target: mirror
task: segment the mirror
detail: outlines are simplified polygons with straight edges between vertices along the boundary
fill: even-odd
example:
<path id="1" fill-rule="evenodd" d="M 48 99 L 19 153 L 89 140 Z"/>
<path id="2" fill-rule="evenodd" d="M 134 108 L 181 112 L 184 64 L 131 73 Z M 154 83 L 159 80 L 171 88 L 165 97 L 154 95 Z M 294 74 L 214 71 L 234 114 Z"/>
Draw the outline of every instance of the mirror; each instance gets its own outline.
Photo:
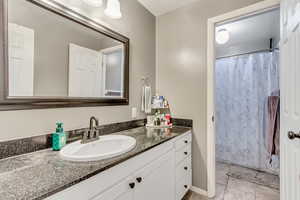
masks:
<path id="1" fill-rule="evenodd" d="M 6 6 L 7 14 L 6 18 L 7 28 L 7 66 L 6 79 L 7 99 L 41 99 L 45 100 L 50 99 L 65 100 L 69 102 L 81 100 L 93 100 L 93 103 L 98 102 L 104 102 L 109 103 L 108 99 L 124 99 L 128 104 L 128 76 L 129 60 L 128 56 L 129 44 L 129 39 L 75 12 L 53 0 L 6 0 Z M 101 101 L 103 99 L 107 101 Z"/>

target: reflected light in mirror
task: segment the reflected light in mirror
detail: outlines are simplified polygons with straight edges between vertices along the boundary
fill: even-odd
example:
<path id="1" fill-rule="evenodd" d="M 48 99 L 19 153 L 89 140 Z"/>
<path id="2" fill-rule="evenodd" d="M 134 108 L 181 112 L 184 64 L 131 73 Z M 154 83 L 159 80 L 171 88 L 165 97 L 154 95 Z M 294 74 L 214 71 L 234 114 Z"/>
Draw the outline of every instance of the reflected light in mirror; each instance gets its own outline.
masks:
<path id="1" fill-rule="evenodd" d="M 120 4 L 119 0 L 108 0 L 107 2 L 107 6 L 104 12 L 105 15 L 114 19 L 118 19 L 122 17 L 122 14 L 120 8 Z"/>
<path id="2" fill-rule="evenodd" d="M 217 31 L 216 36 L 216 42 L 219 44 L 224 44 L 228 42 L 230 38 L 230 34 L 228 30 L 226 29 L 221 29 Z"/>
<path id="3" fill-rule="evenodd" d="M 119 59 L 118 58 L 114 56 L 110 56 L 109 58 L 108 56 L 108 61 L 106 62 L 110 63 L 110 64 L 115 66 L 118 65 Z"/>
<path id="4" fill-rule="evenodd" d="M 84 0 L 82 1 L 88 5 L 95 7 L 101 7 L 103 4 L 103 0 Z"/>

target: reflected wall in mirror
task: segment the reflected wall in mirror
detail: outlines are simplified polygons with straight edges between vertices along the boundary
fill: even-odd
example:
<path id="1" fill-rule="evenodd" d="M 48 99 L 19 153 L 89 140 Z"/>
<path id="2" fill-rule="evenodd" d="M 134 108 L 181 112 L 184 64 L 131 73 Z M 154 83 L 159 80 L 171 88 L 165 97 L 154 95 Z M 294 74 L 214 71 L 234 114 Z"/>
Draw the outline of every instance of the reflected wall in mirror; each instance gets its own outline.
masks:
<path id="1" fill-rule="evenodd" d="M 8 40 L 8 94 L 9 98 L 39 98 L 43 99 L 48 98 L 124 98 L 124 81 L 125 49 L 124 42 L 120 41 L 89 27 L 44 8 L 28 0 L 7 0 Z"/>

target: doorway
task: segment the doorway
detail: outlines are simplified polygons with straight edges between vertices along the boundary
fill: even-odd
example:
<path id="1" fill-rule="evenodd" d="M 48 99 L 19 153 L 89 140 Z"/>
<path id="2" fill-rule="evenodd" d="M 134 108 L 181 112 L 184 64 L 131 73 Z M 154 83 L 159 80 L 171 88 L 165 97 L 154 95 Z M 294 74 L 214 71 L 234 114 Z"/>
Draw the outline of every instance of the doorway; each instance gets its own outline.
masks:
<path id="1" fill-rule="evenodd" d="M 238 176 L 248 180 L 241 180 L 254 184 L 262 184 L 263 180 L 259 183 L 258 177 L 266 176 L 270 174 L 276 176 L 280 167 L 276 168 L 276 158 L 267 156 L 262 154 L 263 150 L 265 129 L 266 113 L 261 111 L 266 109 L 264 100 L 266 96 L 271 96 L 271 93 L 276 91 L 269 92 L 266 90 L 279 88 L 279 79 L 276 80 L 276 72 L 272 78 L 269 72 L 276 68 L 276 47 L 278 39 L 271 37 L 267 39 L 266 43 L 268 47 L 264 48 L 259 47 L 252 42 L 242 48 L 235 46 L 234 48 L 225 45 L 228 39 L 228 35 L 235 36 L 228 33 L 225 27 L 244 20 L 249 22 L 254 17 L 278 11 L 279 5 L 279 0 L 261 2 L 208 20 L 208 61 L 207 120 L 208 136 L 207 140 L 208 162 L 208 196 L 213 197 L 220 192 L 220 188 L 216 187 L 216 170 L 222 170 L 226 172 L 224 177 L 232 178 L 234 182 Z M 252 136 L 250 140 L 235 140 L 233 144 L 225 144 L 224 141 L 229 142 L 228 138 L 244 138 L 239 135 L 227 135 L 227 138 L 217 139 L 221 135 L 217 135 L 220 129 L 225 130 L 221 136 L 226 136 L 226 133 L 239 132 L 229 129 L 233 127 L 233 121 L 225 121 L 230 119 L 230 115 L 236 117 L 245 118 L 244 125 L 237 123 L 236 130 L 243 128 L 246 139 L 251 128 L 256 137 Z M 256 108 L 252 107 L 250 112 L 245 115 L 241 108 L 249 109 L 249 100 L 254 98 L 241 98 L 247 96 L 247 93 L 255 92 L 257 97 L 254 102 L 261 102 L 260 105 L 255 104 Z M 221 32 L 220 42 L 225 48 L 218 48 L 215 44 L 215 36 L 217 31 Z M 233 93 L 238 91 L 237 88 L 246 95 L 237 95 L 233 98 L 236 102 L 228 102 Z M 267 167 L 266 163 L 262 163 L 263 158 L 272 159 L 273 164 L 271 168 Z M 241 107 L 236 109 L 235 113 L 228 105 L 236 104 L 240 101 L 245 103 L 240 103 Z M 221 87 L 228 81 L 236 82 L 230 89 Z M 263 87 L 253 87 L 258 82 L 265 84 L 265 90 L 261 90 Z M 251 123 L 247 123 L 246 117 L 253 117 Z M 250 148 L 244 148 L 243 144 L 251 143 Z M 220 126 L 217 127 L 220 120 L 220 115 L 224 119 Z M 248 91 L 244 89 L 251 87 L 254 90 Z M 253 34 L 248 36 L 244 34 L 245 38 L 253 37 Z M 247 172 L 253 175 L 239 173 L 236 172 Z M 265 81 L 267 75 L 270 79 L 269 82 Z M 229 168 L 236 169 L 231 171 L 225 171 Z M 269 70 L 265 67 L 269 61 Z M 230 74 L 228 69 L 235 69 Z M 258 93 L 264 91 L 265 96 Z M 261 117 L 254 119 L 253 115 Z M 230 145 L 231 145 L 231 151 L 227 151 Z M 222 106 L 227 108 L 222 111 Z M 216 160 L 221 161 L 216 165 Z M 272 68 L 271 63 L 275 63 Z M 230 186 L 225 184 L 225 188 Z M 269 86 L 273 84 L 274 88 Z M 267 174 L 258 174 L 262 172 Z M 279 187 L 279 184 L 273 187 Z M 225 77 L 223 73 L 227 73 Z M 215 107 L 218 103 L 218 108 Z"/>
<path id="2" fill-rule="evenodd" d="M 280 19 L 280 13 L 279 8 L 226 23 L 216 24 L 216 49 L 215 72 L 215 123 L 216 145 L 216 169 L 217 195 L 224 195 L 226 200 L 237 194 L 248 196 L 253 199 L 259 198 L 270 199 L 279 199 L 279 116 L 280 89 L 279 91 L 279 55 L 280 25 L 277 23 Z M 231 35 L 222 35 L 226 33 Z"/>

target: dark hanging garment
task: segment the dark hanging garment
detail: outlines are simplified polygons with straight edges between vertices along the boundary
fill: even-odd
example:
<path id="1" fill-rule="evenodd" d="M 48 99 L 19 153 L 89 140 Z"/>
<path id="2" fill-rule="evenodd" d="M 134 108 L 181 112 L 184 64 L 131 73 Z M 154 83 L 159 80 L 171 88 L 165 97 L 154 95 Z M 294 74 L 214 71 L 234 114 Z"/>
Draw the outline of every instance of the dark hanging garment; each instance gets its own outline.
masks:
<path id="1" fill-rule="evenodd" d="M 279 155 L 280 150 L 279 146 L 280 130 L 280 97 L 278 96 L 272 96 L 268 97 L 268 122 L 267 141 L 267 149 L 271 158 L 272 155 Z"/>

